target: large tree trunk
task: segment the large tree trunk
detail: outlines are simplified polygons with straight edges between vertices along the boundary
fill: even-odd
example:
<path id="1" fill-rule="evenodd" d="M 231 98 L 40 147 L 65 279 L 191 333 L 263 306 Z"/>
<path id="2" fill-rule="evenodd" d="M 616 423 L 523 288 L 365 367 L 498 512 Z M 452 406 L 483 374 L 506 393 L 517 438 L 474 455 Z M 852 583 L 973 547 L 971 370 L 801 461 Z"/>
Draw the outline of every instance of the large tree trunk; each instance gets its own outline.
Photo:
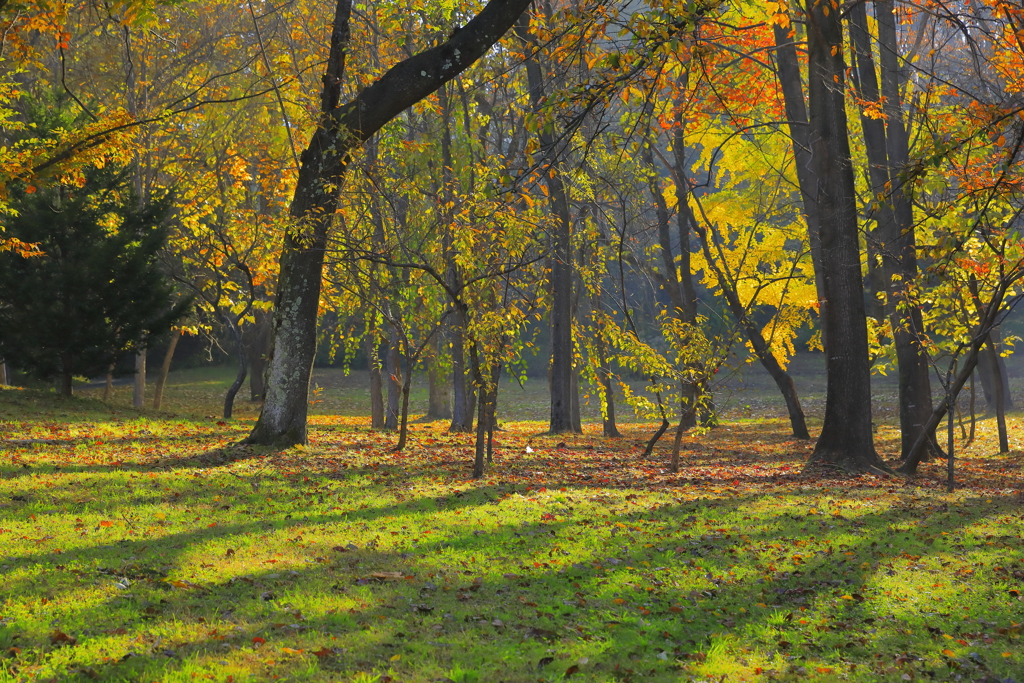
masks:
<path id="1" fill-rule="evenodd" d="M 154 395 L 153 406 L 154 410 L 158 410 L 161 408 L 164 389 L 176 347 L 183 333 L 181 329 L 177 329 L 172 332 L 156 383 Z"/>
<path id="2" fill-rule="evenodd" d="M 798 185 L 800 190 L 815 278 L 820 321 L 824 322 L 827 306 L 824 284 L 824 270 L 822 264 L 820 225 L 815 188 L 816 182 L 811 167 L 811 147 L 810 140 L 811 130 L 808 119 L 803 86 L 795 40 L 789 36 L 790 29 L 776 24 L 774 30 L 778 75 L 791 139 Z M 822 344 L 827 349 L 826 331 L 822 323 Z"/>
<path id="3" fill-rule="evenodd" d="M 339 104 L 349 32 L 350 0 L 337 0 L 321 103 L 322 122 L 303 154 L 290 214 L 297 224 L 285 235 L 275 307 L 274 339 L 267 377 L 267 394 L 261 415 L 247 441 L 251 443 L 284 446 L 306 443 L 309 382 L 316 345 L 317 313 L 327 239 L 351 154 L 390 120 L 462 72 L 494 45 L 528 7 L 530 0 L 491 0 L 476 16 L 444 42 L 400 62 L 346 104 Z"/>
<path id="4" fill-rule="evenodd" d="M 143 349 L 135 355 L 135 373 L 133 385 L 133 407 L 140 409 L 144 407 L 144 403 L 146 387 L 146 350 Z"/>
<path id="5" fill-rule="evenodd" d="M 823 322 L 827 343 L 827 390 L 824 425 L 810 462 L 840 467 L 853 472 L 888 469 L 875 451 L 872 439 L 870 374 L 854 180 L 849 145 L 845 107 L 845 65 L 843 61 L 843 36 L 840 14 L 827 3 L 809 2 L 807 7 L 809 59 L 809 118 L 812 174 L 815 182 L 811 198 L 816 206 L 819 221 L 824 292 L 828 304 Z"/>
<path id="6" fill-rule="evenodd" d="M 8 386 L 9 384 L 7 366 L 5 362 L 0 359 L 0 386 Z"/>
<path id="7" fill-rule="evenodd" d="M 880 54 L 883 59 L 882 81 L 885 92 L 880 92 L 873 56 L 866 9 L 862 2 L 850 8 L 850 25 L 855 63 L 854 76 L 858 95 L 863 102 L 882 103 L 889 120 L 868 116 L 862 106 L 861 121 L 868 161 L 868 176 L 875 205 L 874 215 L 877 227 L 868 237 L 869 263 L 878 277 L 872 288 L 886 293 L 884 311 L 888 317 L 893 333 L 899 371 L 899 403 L 902 443 L 901 456 L 905 457 L 932 411 L 932 404 L 927 357 L 917 338 L 922 329 L 921 311 L 908 299 L 907 288 L 917 276 L 916 253 L 913 234 L 913 210 L 905 189 L 900 182 L 899 173 L 904 170 L 909 154 L 899 98 L 898 56 L 895 52 L 895 27 L 890 25 L 891 36 L 886 33 L 885 24 L 886 7 L 875 4 L 879 19 Z M 875 266 L 877 253 L 881 258 L 881 267 Z M 892 23 L 891 6 L 887 18 Z M 876 296 L 871 301 L 881 304 Z"/>
<path id="8" fill-rule="evenodd" d="M 550 269 L 549 290 L 551 298 L 550 321 L 550 411 L 549 432 L 555 434 L 576 431 L 572 416 L 573 365 L 572 316 L 573 262 L 571 240 L 571 222 L 568 198 L 562 178 L 561 162 L 556 158 L 555 137 L 549 126 L 538 132 L 541 149 L 546 158 L 544 175 L 554 227 L 550 239 Z M 541 108 L 544 95 L 543 73 L 535 56 L 529 56 L 525 61 L 531 104 L 537 110 Z M 529 50 L 536 50 L 536 42 L 529 32 L 529 16 L 524 15 L 516 26 L 517 33 Z"/>

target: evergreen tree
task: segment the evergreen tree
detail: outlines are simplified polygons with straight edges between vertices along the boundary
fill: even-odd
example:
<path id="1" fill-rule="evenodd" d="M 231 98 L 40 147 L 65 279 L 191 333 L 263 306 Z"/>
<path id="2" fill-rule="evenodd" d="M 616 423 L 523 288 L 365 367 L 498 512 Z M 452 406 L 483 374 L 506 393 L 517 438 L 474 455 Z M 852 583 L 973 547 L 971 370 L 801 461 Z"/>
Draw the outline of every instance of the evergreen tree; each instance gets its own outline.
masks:
<path id="1" fill-rule="evenodd" d="M 188 303 L 171 305 L 171 286 L 157 266 L 157 254 L 167 238 L 163 224 L 170 207 L 166 197 L 140 207 L 122 169 L 88 169 L 83 186 L 56 182 L 51 187 L 36 191 L 30 185 L 12 193 L 12 206 L 18 214 L 4 217 L 6 235 L 39 245 L 44 255 L 27 259 L 11 253 L 0 254 L 0 357 L 42 379 L 61 378 L 63 395 L 72 395 L 72 377 L 101 375 L 121 356 L 144 347 L 149 339 L 163 332 L 184 313 Z"/>

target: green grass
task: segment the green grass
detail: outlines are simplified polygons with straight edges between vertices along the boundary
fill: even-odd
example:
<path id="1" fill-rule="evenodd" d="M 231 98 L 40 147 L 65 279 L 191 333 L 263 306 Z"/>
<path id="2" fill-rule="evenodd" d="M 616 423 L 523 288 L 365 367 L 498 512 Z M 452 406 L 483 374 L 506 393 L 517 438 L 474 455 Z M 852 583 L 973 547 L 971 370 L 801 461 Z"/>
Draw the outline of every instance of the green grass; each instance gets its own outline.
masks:
<path id="1" fill-rule="evenodd" d="M 510 421 L 500 435 L 495 464 L 481 482 L 468 480 L 470 440 L 433 424 L 416 425 L 407 453 L 390 453 L 393 436 L 370 433 L 364 420 L 339 408 L 361 402 L 358 385 L 335 387 L 313 417 L 311 447 L 278 452 L 232 446 L 247 430 L 256 411 L 242 401 L 239 421 L 217 424 L 219 394 L 228 376 L 197 372 L 176 377 L 165 404 L 176 413 L 146 414 L 129 410 L 123 389 L 110 406 L 88 397 L 68 401 L 37 391 L 0 390 L 0 681 L 560 681 L 721 680 L 878 681 L 1024 678 L 1020 622 L 1024 620 L 1024 513 L 1017 492 L 1021 453 L 993 457 L 989 431 L 964 456 L 960 491 L 947 495 L 940 486 L 942 464 L 926 465 L 919 479 L 833 478 L 801 470 L 809 445 L 789 439 L 780 420 L 751 414 L 686 443 L 685 473 L 666 473 L 664 449 L 648 462 L 638 456 L 647 425 L 627 424 L 623 440 L 603 440 L 590 425 L 582 437 L 539 437 L 543 423 Z M 532 417 L 531 399 L 507 418 Z M 892 449 L 892 435 L 881 434 L 880 447 Z"/>

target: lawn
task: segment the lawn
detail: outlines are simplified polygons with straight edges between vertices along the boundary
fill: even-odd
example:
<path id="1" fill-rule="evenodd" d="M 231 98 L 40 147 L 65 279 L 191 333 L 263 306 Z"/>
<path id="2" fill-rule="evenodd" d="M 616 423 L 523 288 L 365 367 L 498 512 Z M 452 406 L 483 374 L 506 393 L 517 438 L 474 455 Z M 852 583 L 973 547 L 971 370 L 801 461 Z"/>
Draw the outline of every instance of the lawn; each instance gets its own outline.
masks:
<path id="1" fill-rule="evenodd" d="M 108 406 L 91 390 L 72 400 L 33 390 L 0 389 L 0 681 L 497 681 L 985 680 L 1024 679 L 1024 559 L 1021 451 L 995 456 L 994 419 L 980 422 L 979 437 L 958 462 L 958 490 L 944 492 L 944 463 L 925 463 L 919 478 L 843 477 L 802 468 L 812 445 L 790 438 L 779 407 L 767 395 L 735 393 L 721 427 L 685 441 L 684 472 L 666 472 L 668 438 L 650 460 L 640 458 L 650 424 L 624 423 L 622 439 L 604 439 L 592 423 L 577 437 L 543 436 L 543 391 L 510 392 L 493 464 L 482 481 L 470 480 L 471 438 L 447 434 L 442 423 L 416 423 L 406 452 L 390 452 L 395 436 L 369 431 L 359 377 L 320 372 L 309 446 L 280 452 L 235 446 L 255 418 L 255 407 L 241 400 L 230 423 L 215 418 L 229 372 L 194 371 L 172 375 L 163 413 L 131 411 L 123 388 Z M 879 423 L 879 450 L 891 456 L 896 445 L 893 424 Z M 1024 419 L 1009 416 L 1015 449 Z M 821 401 L 806 400 L 812 415 Z"/>

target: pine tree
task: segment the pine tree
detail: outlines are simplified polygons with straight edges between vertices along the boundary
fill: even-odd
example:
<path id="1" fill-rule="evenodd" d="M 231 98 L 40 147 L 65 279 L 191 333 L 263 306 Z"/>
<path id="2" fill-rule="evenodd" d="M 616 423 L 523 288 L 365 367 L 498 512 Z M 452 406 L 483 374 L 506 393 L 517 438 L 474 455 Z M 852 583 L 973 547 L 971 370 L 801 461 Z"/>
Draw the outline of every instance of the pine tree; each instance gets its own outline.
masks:
<path id="1" fill-rule="evenodd" d="M 167 237 L 163 224 L 170 206 L 167 197 L 140 207 L 122 169 L 88 169 L 83 186 L 57 182 L 40 190 L 28 185 L 12 193 L 12 207 L 18 213 L 4 218 L 7 236 L 38 244 L 44 255 L 28 258 L 10 253 L 0 254 L 0 357 L 42 379 L 61 378 L 62 394 L 71 396 L 73 376 L 102 374 L 124 354 L 143 348 L 148 340 L 165 331 L 187 310 L 187 302 L 172 307 L 170 284 L 158 267 L 157 256 Z"/>

